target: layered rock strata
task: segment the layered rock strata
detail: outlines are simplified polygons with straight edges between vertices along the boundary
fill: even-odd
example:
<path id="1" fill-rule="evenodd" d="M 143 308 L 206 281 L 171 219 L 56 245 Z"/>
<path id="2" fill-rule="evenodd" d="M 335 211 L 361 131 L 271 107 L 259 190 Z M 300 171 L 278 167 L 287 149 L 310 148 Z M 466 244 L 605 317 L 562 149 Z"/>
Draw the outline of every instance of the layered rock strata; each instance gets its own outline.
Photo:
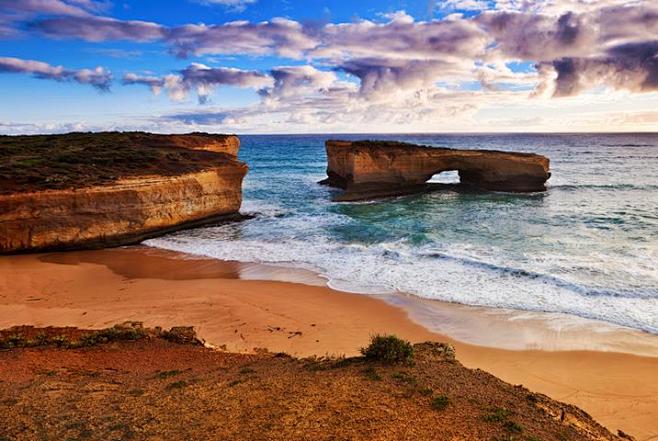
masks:
<path id="1" fill-rule="evenodd" d="M 412 193 L 425 191 L 429 188 L 427 182 L 436 174 L 446 171 L 459 171 L 460 185 L 487 191 L 522 192 L 538 192 L 546 190 L 546 182 L 550 176 L 548 158 L 536 154 L 483 150 L 470 150 L 438 148 L 393 142 L 365 141 L 354 142 L 346 141 L 326 141 L 326 150 L 328 159 L 327 178 L 320 183 L 346 190 L 337 200 L 355 200 Z"/>
<path id="2" fill-rule="evenodd" d="M 236 157 L 239 147 L 239 139 L 234 136 L 184 135 L 145 135 L 149 146 L 141 146 L 146 149 L 158 149 L 166 145 L 163 156 L 175 154 L 191 160 L 176 173 L 175 162 L 169 161 L 159 174 L 157 168 L 163 161 L 157 162 L 142 174 L 134 170 L 105 184 L 88 186 L 79 184 L 69 188 L 26 190 L 0 194 L 0 253 L 6 253 L 115 246 L 138 242 L 144 239 L 183 228 L 238 216 L 242 198 L 242 181 L 249 168 Z M 199 152 L 184 149 L 204 150 Z"/>

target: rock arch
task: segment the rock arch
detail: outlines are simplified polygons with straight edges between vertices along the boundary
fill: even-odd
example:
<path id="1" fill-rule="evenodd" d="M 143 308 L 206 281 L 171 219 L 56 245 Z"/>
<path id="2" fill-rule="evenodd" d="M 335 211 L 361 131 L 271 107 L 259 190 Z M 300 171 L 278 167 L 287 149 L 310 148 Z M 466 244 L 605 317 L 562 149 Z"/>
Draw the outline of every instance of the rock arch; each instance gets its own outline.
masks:
<path id="1" fill-rule="evenodd" d="M 354 200 L 419 192 L 427 189 L 426 183 L 434 175 L 444 171 L 455 170 L 459 172 L 461 184 L 487 191 L 526 192 L 546 191 L 546 182 L 550 176 L 548 158 L 537 154 L 483 150 L 469 150 L 427 147 L 404 143 L 372 141 L 326 141 L 326 148 L 328 160 L 327 177 L 322 183 L 330 186 L 346 189 L 345 194 L 336 199 L 343 200 Z"/>

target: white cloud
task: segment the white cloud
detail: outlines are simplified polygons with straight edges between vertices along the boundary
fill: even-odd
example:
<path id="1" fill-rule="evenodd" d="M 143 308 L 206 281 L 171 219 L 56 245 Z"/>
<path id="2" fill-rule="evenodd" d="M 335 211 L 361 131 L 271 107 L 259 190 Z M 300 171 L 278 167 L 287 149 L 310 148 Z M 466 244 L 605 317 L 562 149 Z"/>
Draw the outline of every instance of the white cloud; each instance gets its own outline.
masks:
<path id="1" fill-rule="evenodd" d="M 0 73 L 13 73 L 28 74 L 40 79 L 48 79 L 58 81 L 73 81 L 82 84 L 90 85 L 101 91 L 109 91 L 110 85 L 112 81 L 112 74 L 104 68 L 99 66 L 93 69 L 67 69 L 62 66 L 55 66 L 39 61 L 22 59 L 10 57 L 0 57 Z"/>

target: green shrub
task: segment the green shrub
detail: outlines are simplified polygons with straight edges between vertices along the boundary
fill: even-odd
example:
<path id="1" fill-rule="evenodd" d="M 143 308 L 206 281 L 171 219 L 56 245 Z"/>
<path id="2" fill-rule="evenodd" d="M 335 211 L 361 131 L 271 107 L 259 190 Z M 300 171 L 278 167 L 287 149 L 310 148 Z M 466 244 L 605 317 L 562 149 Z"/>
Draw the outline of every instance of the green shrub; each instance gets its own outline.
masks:
<path id="1" fill-rule="evenodd" d="M 433 390 L 432 388 L 428 387 L 423 387 L 419 389 L 418 390 L 418 391 L 421 395 L 428 396 L 432 395 L 434 391 Z"/>
<path id="2" fill-rule="evenodd" d="M 187 386 L 188 384 L 186 381 L 182 380 L 178 381 L 177 381 L 170 384 L 166 387 L 166 390 L 170 391 L 172 390 L 181 389 Z"/>
<path id="3" fill-rule="evenodd" d="M 433 409 L 438 410 L 442 410 L 446 408 L 449 404 L 449 400 L 448 397 L 442 395 L 434 398 L 431 403 Z"/>
<path id="4" fill-rule="evenodd" d="M 402 371 L 400 372 L 396 372 L 392 374 L 392 378 L 396 379 L 403 383 L 406 383 L 410 385 L 416 385 L 417 381 L 415 377 L 407 372 Z"/>
<path id="5" fill-rule="evenodd" d="M 179 370 L 169 370 L 171 371 L 166 371 L 158 372 L 155 377 L 159 379 L 164 379 L 179 375 L 183 372 Z"/>
<path id="6" fill-rule="evenodd" d="M 483 416 L 483 419 L 488 422 L 503 422 L 508 420 L 510 413 L 507 409 L 501 408 L 494 408 L 487 414 Z"/>
<path id="7" fill-rule="evenodd" d="M 362 372 L 366 378 L 372 381 L 381 381 L 382 379 L 378 372 L 373 367 L 369 367 L 362 371 Z"/>
<path id="8" fill-rule="evenodd" d="M 413 346 L 408 342 L 393 335 L 376 335 L 371 338 L 369 346 L 361 349 L 361 352 L 367 360 L 378 361 L 391 364 L 402 363 L 409 363 L 413 361 Z"/>
<path id="9" fill-rule="evenodd" d="M 513 421 L 509 421 L 505 422 L 504 427 L 508 432 L 513 433 L 520 433 L 524 430 L 523 429 L 521 425 Z"/>

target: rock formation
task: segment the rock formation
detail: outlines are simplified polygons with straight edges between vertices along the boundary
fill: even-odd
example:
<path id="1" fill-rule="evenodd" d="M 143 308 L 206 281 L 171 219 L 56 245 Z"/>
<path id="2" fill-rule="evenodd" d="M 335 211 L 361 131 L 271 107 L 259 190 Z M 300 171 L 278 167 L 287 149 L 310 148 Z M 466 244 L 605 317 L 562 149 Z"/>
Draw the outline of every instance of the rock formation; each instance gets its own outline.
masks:
<path id="1" fill-rule="evenodd" d="M 127 159 L 116 154 L 109 162 L 105 155 L 101 166 L 89 158 L 100 154 L 100 149 L 91 149 L 65 163 L 76 165 L 62 178 L 52 182 L 35 180 L 33 185 L 14 178 L 16 190 L 12 192 L 7 180 L 0 187 L 0 253 L 83 248 L 97 248 L 138 242 L 146 238 L 187 227 L 238 216 L 242 198 L 241 189 L 242 181 L 249 168 L 236 158 L 240 140 L 234 136 L 197 134 L 189 135 L 154 135 L 138 133 L 134 134 L 86 134 L 80 149 L 97 139 L 103 140 L 110 136 L 131 144 L 127 151 L 135 156 Z M 21 151 L 20 144 L 28 145 L 32 137 L 6 137 L 2 139 L 17 144 L 16 151 Z M 52 175 L 58 152 L 45 152 L 52 155 L 42 167 Z M 8 161 L 16 166 L 26 162 L 15 154 Z M 57 145 L 61 140 L 54 137 L 40 137 Z M 11 176 L 12 168 L 4 176 Z"/>
<path id="2" fill-rule="evenodd" d="M 550 176 L 548 158 L 535 154 L 482 150 L 467 150 L 429 147 L 395 142 L 361 141 L 326 141 L 326 148 L 328 160 L 327 178 L 320 183 L 346 190 L 337 200 L 355 200 L 420 192 L 428 189 L 427 181 L 435 174 L 445 171 L 458 170 L 461 185 L 488 191 L 523 192 L 535 192 L 547 190 L 545 184 Z"/>

